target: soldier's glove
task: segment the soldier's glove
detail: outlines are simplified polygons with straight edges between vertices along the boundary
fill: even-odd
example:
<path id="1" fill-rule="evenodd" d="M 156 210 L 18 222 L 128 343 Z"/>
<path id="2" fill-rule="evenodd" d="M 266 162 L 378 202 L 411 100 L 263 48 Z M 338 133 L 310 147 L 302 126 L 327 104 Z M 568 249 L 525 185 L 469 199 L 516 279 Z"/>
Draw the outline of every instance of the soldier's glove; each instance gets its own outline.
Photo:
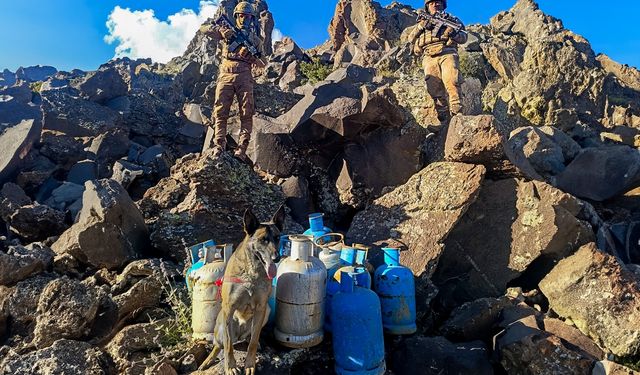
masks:
<path id="1" fill-rule="evenodd" d="M 454 37 L 455 37 L 456 33 L 455 29 L 451 28 L 452 27 L 447 27 L 443 33 L 442 35 L 444 39 L 450 39 Z"/>
<path id="2" fill-rule="evenodd" d="M 227 40 L 231 39 L 234 35 L 234 31 L 229 28 L 225 27 L 221 27 L 220 29 L 220 33 L 225 40 Z"/>
<path id="3" fill-rule="evenodd" d="M 421 22 L 423 23 L 422 25 L 423 29 L 431 31 L 433 30 L 435 26 L 432 22 L 425 20 Z"/>
<path id="4" fill-rule="evenodd" d="M 243 47 L 241 47 L 238 52 L 241 57 L 245 59 L 248 59 L 252 57 L 251 53 L 249 52 L 247 48 Z"/>

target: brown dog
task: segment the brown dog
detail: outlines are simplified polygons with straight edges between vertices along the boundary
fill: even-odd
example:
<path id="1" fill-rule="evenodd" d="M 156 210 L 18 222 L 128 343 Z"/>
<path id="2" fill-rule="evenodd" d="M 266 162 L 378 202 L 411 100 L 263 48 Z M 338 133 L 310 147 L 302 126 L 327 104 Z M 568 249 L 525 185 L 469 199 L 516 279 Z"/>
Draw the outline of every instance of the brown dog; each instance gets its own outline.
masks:
<path id="1" fill-rule="evenodd" d="M 233 343 L 249 339 L 249 344 L 245 361 L 245 375 L 251 375 L 255 374 L 256 354 L 261 330 L 268 317 L 268 299 L 270 295 L 272 286 L 272 280 L 277 274 L 276 264 L 279 260 L 278 245 L 280 234 L 283 229 L 285 214 L 282 205 L 269 223 L 260 223 L 251 211 L 247 210 L 244 215 L 244 228 L 246 235 L 243 241 L 230 258 L 226 267 L 221 288 L 222 305 L 221 310 L 216 319 L 214 338 L 214 349 L 200 367 L 200 371 L 206 369 L 217 357 L 221 349 L 224 348 L 225 370 L 225 375 L 238 375 L 242 372 L 236 365 L 234 354 Z"/>

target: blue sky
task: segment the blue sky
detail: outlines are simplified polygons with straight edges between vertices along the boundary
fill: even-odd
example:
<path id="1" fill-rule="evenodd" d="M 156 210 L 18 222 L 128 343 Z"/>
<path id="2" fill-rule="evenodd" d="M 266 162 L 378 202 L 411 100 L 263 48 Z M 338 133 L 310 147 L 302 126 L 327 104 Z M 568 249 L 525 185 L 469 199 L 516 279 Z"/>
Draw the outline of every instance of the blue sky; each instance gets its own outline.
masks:
<path id="1" fill-rule="evenodd" d="M 0 0 L 0 70 L 6 68 L 14 70 L 18 67 L 38 64 L 55 66 L 64 70 L 75 68 L 91 70 L 113 57 L 117 42 L 110 45 L 103 40 L 109 31 L 106 25 L 107 19 L 116 6 L 138 10 L 153 9 L 155 17 L 163 21 L 183 8 L 199 10 L 199 0 L 167 1 L 145 0 Z M 591 43 L 596 52 L 604 52 L 619 62 L 640 67 L 640 35 L 634 25 L 640 12 L 640 2 L 627 0 L 610 3 L 614 6 L 592 0 L 574 1 L 539 0 L 542 10 L 563 20 L 566 27 L 586 37 Z M 285 35 L 292 36 L 302 47 L 309 48 L 327 39 L 327 27 L 335 9 L 336 0 L 270 0 L 269 4 L 278 28 Z M 450 0 L 449 11 L 457 15 L 466 23 L 486 23 L 491 16 L 512 6 L 515 0 L 486 0 L 482 1 Z M 417 7 L 422 4 L 422 0 L 406 0 L 407 4 Z M 381 1 L 385 5 L 391 1 Z"/>

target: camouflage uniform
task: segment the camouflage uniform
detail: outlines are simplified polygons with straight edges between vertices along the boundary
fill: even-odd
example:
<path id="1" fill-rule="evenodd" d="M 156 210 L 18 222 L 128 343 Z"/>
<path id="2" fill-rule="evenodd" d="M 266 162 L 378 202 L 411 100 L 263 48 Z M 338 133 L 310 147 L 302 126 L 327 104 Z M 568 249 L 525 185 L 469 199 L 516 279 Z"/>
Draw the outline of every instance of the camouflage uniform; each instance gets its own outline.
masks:
<path id="1" fill-rule="evenodd" d="M 243 47 L 234 52 L 228 51 L 228 43 L 224 38 L 219 28 L 215 27 L 207 32 L 213 39 L 222 41 L 222 61 L 216 87 L 214 107 L 214 124 L 215 134 L 212 145 L 219 151 L 223 151 L 226 146 L 227 124 L 230 110 L 235 95 L 239 104 L 240 126 L 241 124 L 238 146 L 236 154 L 246 155 L 246 151 L 249 143 L 253 125 L 253 116 L 255 112 L 254 91 L 254 80 L 252 74 L 252 66 L 257 60 L 248 53 L 242 53 Z M 252 31 L 248 33 L 248 38 L 258 50 L 263 51 L 263 41 L 252 27 Z"/>
<path id="2" fill-rule="evenodd" d="M 460 85 L 462 80 L 459 71 L 459 58 L 457 50 L 458 44 L 467 43 L 467 34 L 464 29 L 459 32 L 450 34 L 452 30 L 443 26 L 434 36 L 434 32 L 426 29 L 424 24 L 419 24 L 410 37 L 410 40 L 414 41 L 413 53 L 418 56 L 424 55 L 422 64 L 425 76 L 427 90 L 434 101 L 440 119 L 445 118 L 450 114 L 455 115 L 461 111 Z M 461 24 L 460 20 L 451 15 L 451 19 Z"/>

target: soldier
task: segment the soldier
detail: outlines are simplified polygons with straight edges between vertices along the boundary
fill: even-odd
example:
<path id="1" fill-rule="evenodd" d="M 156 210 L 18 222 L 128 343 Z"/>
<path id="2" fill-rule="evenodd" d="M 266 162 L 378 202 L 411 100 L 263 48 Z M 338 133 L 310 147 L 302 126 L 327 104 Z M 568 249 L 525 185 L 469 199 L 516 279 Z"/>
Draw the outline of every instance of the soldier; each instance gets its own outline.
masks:
<path id="1" fill-rule="evenodd" d="M 460 88 L 461 80 L 459 72 L 459 58 L 457 50 L 458 44 L 466 43 L 467 35 L 462 24 L 458 18 L 445 13 L 447 18 L 462 26 L 461 30 L 457 31 L 449 25 L 436 29 L 434 24 L 428 20 L 421 20 L 410 36 L 410 40 L 413 44 L 413 52 L 417 57 L 424 54 L 423 63 L 427 90 L 434 101 L 439 120 L 445 122 L 452 116 L 459 114 L 462 108 L 460 96 Z M 426 0 L 425 9 L 431 15 L 444 11 L 447 6 L 446 0 Z"/>
<path id="2" fill-rule="evenodd" d="M 222 57 L 215 95 L 214 112 L 214 126 L 215 134 L 213 140 L 214 155 L 218 157 L 225 149 L 226 145 L 227 123 L 234 95 L 237 99 L 239 104 L 240 126 L 241 124 L 238 146 L 233 155 L 246 163 L 252 164 L 246 154 L 249 143 L 253 125 L 253 116 L 255 112 L 252 69 L 253 65 L 262 66 L 261 59 L 251 55 L 245 47 L 241 47 L 234 52 L 229 50 L 229 46 L 233 41 L 235 33 L 231 29 L 214 25 L 204 25 L 200 30 L 211 37 L 214 42 L 222 40 L 223 44 Z M 253 5 L 243 0 L 234 9 L 233 15 L 235 19 L 236 27 L 241 30 L 251 43 L 261 52 L 263 51 L 263 41 L 260 37 L 255 22 L 255 11 Z"/>

